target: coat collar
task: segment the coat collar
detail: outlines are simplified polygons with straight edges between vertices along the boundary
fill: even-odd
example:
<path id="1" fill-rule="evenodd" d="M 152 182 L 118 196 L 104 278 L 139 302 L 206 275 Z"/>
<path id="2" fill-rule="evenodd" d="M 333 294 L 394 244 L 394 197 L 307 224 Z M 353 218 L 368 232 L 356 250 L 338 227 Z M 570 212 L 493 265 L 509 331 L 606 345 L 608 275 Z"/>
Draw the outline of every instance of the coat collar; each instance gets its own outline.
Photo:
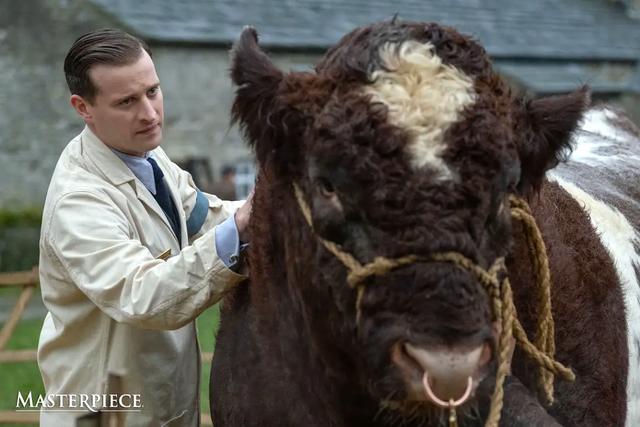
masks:
<path id="1" fill-rule="evenodd" d="M 135 176 L 125 163 L 114 154 L 109 147 L 100 140 L 91 130 L 87 125 L 81 134 L 82 147 L 83 151 L 101 173 L 106 180 L 110 181 L 113 185 L 118 186 L 126 182 L 135 181 Z"/>
<path id="2" fill-rule="evenodd" d="M 104 178 L 116 186 L 131 182 L 136 194 L 137 198 L 155 213 L 175 237 L 175 234 L 166 216 L 154 198 L 144 185 L 135 175 L 123 161 L 86 126 L 81 134 L 81 141 L 83 153 L 93 164 L 99 171 Z M 176 191 L 172 186 L 169 180 L 165 179 L 176 205 L 180 199 L 176 197 Z"/>

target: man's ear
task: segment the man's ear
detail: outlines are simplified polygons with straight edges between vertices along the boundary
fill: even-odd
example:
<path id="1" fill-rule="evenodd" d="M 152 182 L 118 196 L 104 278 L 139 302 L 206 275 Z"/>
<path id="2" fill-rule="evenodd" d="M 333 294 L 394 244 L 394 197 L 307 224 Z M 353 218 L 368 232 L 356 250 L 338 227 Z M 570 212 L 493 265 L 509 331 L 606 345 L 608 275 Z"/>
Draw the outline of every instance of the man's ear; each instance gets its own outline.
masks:
<path id="1" fill-rule="evenodd" d="M 87 100 L 77 94 L 73 94 L 70 98 L 70 103 L 77 113 L 86 123 L 90 123 L 93 121 L 93 117 L 90 111 L 89 107 L 90 105 Z"/>
<path id="2" fill-rule="evenodd" d="M 278 168 L 285 167 L 295 161 L 299 148 L 295 142 L 296 130 L 300 131 L 303 122 L 300 111 L 290 102 L 291 80 L 296 80 L 291 76 L 287 76 L 275 66 L 268 56 L 259 48 L 256 29 L 246 26 L 231 51 L 231 61 L 230 76 L 236 87 L 235 99 L 232 108 L 232 124 L 238 123 L 250 146 L 255 149 L 258 162 L 262 165 L 269 159 L 277 161 Z"/>
<path id="3" fill-rule="evenodd" d="M 546 171 L 554 167 L 571 153 L 571 137 L 590 104 L 590 91 L 587 85 L 583 87 L 569 94 L 545 97 L 525 102 L 522 106 L 523 110 L 515 134 L 521 166 L 521 175 L 518 189 L 521 194 L 533 189 L 537 189 L 541 184 Z"/>

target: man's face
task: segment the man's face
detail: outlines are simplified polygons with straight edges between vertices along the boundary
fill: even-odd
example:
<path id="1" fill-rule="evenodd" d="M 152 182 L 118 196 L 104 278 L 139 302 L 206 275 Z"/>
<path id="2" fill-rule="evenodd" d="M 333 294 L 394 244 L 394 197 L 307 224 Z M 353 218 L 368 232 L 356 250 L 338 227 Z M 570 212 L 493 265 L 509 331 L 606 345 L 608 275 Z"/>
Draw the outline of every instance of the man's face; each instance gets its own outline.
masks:
<path id="1" fill-rule="evenodd" d="M 107 146 L 130 155 L 141 156 L 159 146 L 162 139 L 163 109 L 163 98 L 153 61 L 146 51 L 142 50 L 141 56 L 133 64 L 121 66 L 95 65 L 89 71 L 89 76 L 98 91 L 92 103 L 86 103 L 87 115 L 83 117 L 90 128 Z"/>

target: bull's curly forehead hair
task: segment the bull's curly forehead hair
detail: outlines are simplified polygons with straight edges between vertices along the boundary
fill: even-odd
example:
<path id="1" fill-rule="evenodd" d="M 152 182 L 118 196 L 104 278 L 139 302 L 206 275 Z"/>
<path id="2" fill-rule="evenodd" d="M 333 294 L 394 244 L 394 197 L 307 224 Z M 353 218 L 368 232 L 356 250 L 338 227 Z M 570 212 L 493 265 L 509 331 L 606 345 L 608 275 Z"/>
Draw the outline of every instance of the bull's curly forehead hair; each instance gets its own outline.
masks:
<path id="1" fill-rule="evenodd" d="M 151 56 L 151 52 L 147 44 L 142 40 L 121 30 L 108 28 L 93 31 L 81 36 L 74 42 L 66 56 L 64 63 L 64 71 L 66 80 L 71 93 L 76 94 L 92 102 L 97 92 L 97 88 L 90 78 L 89 73 L 92 66 L 100 64 L 117 66 L 128 65 L 133 63 L 140 58 L 143 48 Z"/>

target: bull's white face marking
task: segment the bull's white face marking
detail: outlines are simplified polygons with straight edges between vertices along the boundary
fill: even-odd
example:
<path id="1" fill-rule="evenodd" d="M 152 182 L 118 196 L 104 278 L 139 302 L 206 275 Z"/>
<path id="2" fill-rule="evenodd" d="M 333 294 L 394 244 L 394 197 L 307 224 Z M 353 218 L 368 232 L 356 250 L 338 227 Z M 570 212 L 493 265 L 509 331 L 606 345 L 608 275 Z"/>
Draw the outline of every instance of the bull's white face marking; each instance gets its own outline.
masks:
<path id="1" fill-rule="evenodd" d="M 433 45 L 420 43 L 416 41 L 406 41 L 400 45 L 389 43 L 382 46 L 379 54 L 385 69 L 373 72 L 370 77 L 373 83 L 365 89 L 374 102 L 381 102 L 388 106 L 390 119 L 393 124 L 409 131 L 412 138 L 408 148 L 413 168 L 420 168 L 427 165 L 439 172 L 442 179 L 452 178 L 452 172 L 442 159 L 441 154 L 445 147 L 444 135 L 451 125 L 459 120 L 461 111 L 475 101 L 476 95 L 473 85 L 473 79 L 454 67 L 443 64 L 441 59 L 435 53 Z"/>
<path id="2" fill-rule="evenodd" d="M 640 255 L 636 252 L 634 244 L 640 244 L 640 234 L 635 230 L 627 219 L 616 209 L 593 197 L 574 184 L 550 173 L 548 177 L 551 181 L 555 181 L 584 207 L 604 246 L 613 260 L 621 284 L 624 297 L 628 336 L 629 360 L 629 366 L 627 382 L 627 409 L 626 426 L 640 426 L 640 356 L 636 343 L 640 338 L 640 286 L 634 270 L 634 264 L 640 265 Z"/>

